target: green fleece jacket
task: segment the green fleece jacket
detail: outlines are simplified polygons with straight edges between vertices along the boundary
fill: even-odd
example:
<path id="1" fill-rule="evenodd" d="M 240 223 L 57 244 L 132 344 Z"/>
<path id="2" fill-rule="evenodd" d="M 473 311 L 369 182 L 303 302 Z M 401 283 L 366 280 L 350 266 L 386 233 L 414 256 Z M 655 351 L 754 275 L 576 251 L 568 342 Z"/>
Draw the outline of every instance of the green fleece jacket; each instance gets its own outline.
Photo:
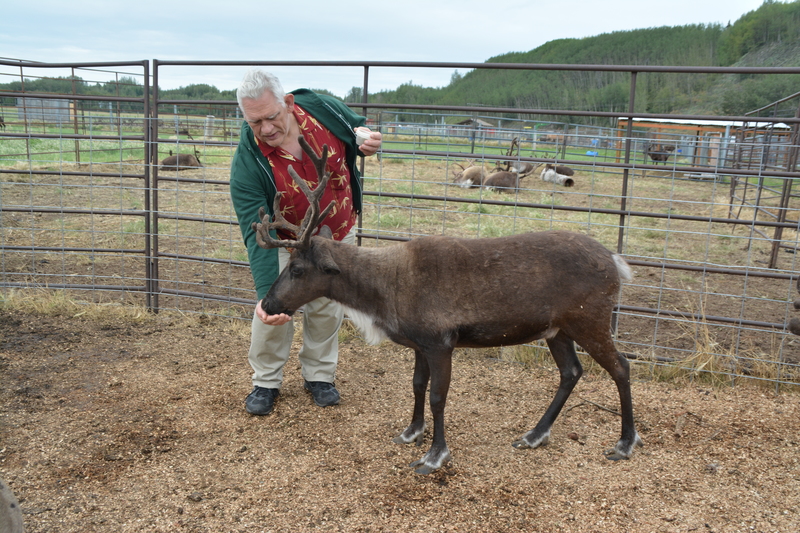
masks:
<path id="1" fill-rule="evenodd" d="M 256 142 L 252 131 L 247 122 L 243 122 L 238 146 L 232 161 L 230 179 L 230 194 L 248 254 L 251 272 L 255 283 L 258 300 L 262 300 L 279 274 L 278 249 L 263 249 L 257 245 L 255 234 L 251 226 L 253 222 L 259 222 L 258 209 L 264 207 L 271 216 L 276 189 L 273 173 L 268 161 L 261 152 Z M 341 101 L 329 96 L 315 93 L 306 89 L 299 89 L 292 92 L 296 103 L 314 117 L 345 144 L 346 150 L 346 161 L 350 170 L 353 195 L 353 205 L 357 212 L 361 211 L 362 195 L 360 175 L 356 166 L 356 157 L 361 154 L 357 147 L 354 128 L 365 125 L 366 119 L 355 113 Z"/>

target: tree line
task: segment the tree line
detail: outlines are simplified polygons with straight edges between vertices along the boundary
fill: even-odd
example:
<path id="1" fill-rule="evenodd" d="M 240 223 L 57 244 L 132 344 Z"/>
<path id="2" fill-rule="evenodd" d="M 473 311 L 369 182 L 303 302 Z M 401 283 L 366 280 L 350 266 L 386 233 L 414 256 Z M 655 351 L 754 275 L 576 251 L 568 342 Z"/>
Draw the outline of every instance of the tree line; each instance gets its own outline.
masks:
<path id="1" fill-rule="evenodd" d="M 486 63 L 701 66 L 800 66 L 800 1 L 787 3 L 767 0 L 758 8 L 744 15 L 732 24 L 699 24 L 620 31 L 579 39 L 556 39 L 528 52 L 514 52 L 490 58 Z M 409 83 L 397 88 L 370 95 L 370 102 L 383 103 L 464 105 L 475 101 L 487 106 L 555 110 L 564 109 L 615 112 L 627 111 L 630 86 L 630 74 L 613 72 L 580 72 L 477 69 L 464 74 L 456 73 L 447 86 L 439 88 L 422 87 Z M 794 93 L 800 86 L 800 77 L 792 75 L 736 75 L 641 73 L 637 76 L 634 111 L 652 113 L 686 113 L 739 115 Z M 361 101 L 361 89 L 355 88 L 346 96 L 345 101 Z"/>
<path id="2" fill-rule="evenodd" d="M 490 58 L 487 63 L 648 65 L 689 66 L 800 66 L 800 0 L 792 2 L 765 0 L 759 8 L 747 13 L 731 24 L 699 24 L 620 31 L 579 39 L 556 39 L 528 52 L 513 52 Z M 630 74 L 614 72 L 580 72 L 476 69 L 465 73 L 455 73 L 447 86 L 434 88 L 405 83 L 396 88 L 369 95 L 369 102 L 429 105 L 473 105 L 550 110 L 564 109 L 615 112 L 624 112 L 628 106 Z M 695 74 L 640 73 L 637 78 L 634 111 L 652 113 L 690 113 L 740 115 L 793 93 L 800 87 L 800 75 L 770 75 L 766 76 Z M 123 76 L 116 81 L 92 83 L 77 77 L 39 78 L 0 84 L 0 90 L 33 92 L 142 98 L 145 89 L 136 78 Z M 235 101 L 235 90 L 220 90 L 209 84 L 192 84 L 181 88 L 158 91 L 162 99 Z M 177 112 L 182 114 L 224 116 L 229 107 L 182 105 Z M 362 102 L 362 88 L 354 86 L 344 97 L 345 102 Z M 80 101 L 81 109 L 107 110 L 107 102 Z M 141 104 L 123 102 L 115 105 L 124 112 L 141 112 Z M 3 105 L 14 106 L 14 98 L 3 98 Z"/>

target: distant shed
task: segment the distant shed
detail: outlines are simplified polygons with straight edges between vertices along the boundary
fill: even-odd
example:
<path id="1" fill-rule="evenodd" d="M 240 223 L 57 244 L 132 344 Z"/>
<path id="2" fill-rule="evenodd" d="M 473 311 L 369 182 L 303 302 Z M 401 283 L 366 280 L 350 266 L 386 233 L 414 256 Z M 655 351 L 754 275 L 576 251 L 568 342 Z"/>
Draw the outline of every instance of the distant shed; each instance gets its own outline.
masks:
<path id="1" fill-rule="evenodd" d="M 27 97 L 16 97 L 17 116 L 20 121 L 50 123 L 62 124 L 63 123 L 68 123 L 71 119 L 73 107 L 70 101 L 65 99 L 47 99 Z"/>
<path id="2" fill-rule="evenodd" d="M 792 129 L 785 123 L 687 119 L 662 119 L 633 117 L 631 126 L 636 136 L 640 136 L 650 142 L 659 142 L 678 146 L 678 152 L 689 158 L 691 166 L 732 167 L 751 167 L 754 161 L 762 162 L 769 161 L 766 166 L 778 166 L 785 157 L 786 149 Z M 621 116 L 618 120 L 617 136 L 623 141 L 630 119 Z M 617 160 L 621 161 L 624 142 L 617 142 Z M 753 147 L 757 144 L 764 148 L 757 150 Z"/>

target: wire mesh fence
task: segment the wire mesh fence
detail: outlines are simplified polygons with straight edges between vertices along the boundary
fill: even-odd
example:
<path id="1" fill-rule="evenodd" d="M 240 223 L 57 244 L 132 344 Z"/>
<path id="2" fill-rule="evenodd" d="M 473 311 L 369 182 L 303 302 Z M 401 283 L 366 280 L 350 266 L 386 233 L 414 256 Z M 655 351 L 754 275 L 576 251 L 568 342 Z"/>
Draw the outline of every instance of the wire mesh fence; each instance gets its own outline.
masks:
<path id="1" fill-rule="evenodd" d="M 537 110 L 501 119 L 482 108 L 468 112 L 460 109 L 425 110 L 426 121 L 398 122 L 396 112 L 364 104 L 372 127 L 382 131 L 384 142 L 380 156 L 364 160 L 364 208 L 359 223 L 360 246 L 390 246 L 399 241 L 427 235 L 448 235 L 473 238 L 511 235 L 527 231 L 562 229 L 589 234 L 630 261 L 637 276 L 622 289 L 615 325 L 618 345 L 630 358 L 668 367 L 689 366 L 733 381 L 739 377 L 785 384 L 797 384 L 800 345 L 784 325 L 795 315 L 799 206 L 790 186 L 796 178 L 797 123 L 724 121 L 711 132 L 710 117 L 687 118 L 683 124 L 668 117 L 651 117 L 647 125 L 632 114 L 612 127 L 564 122 Z M 147 98 L 94 99 L 84 95 L 44 94 L 37 97 L 71 101 L 70 120 L 47 121 L 42 114 L 7 120 L 18 103 L 1 100 L 7 127 L 0 134 L 0 286 L 5 290 L 37 287 L 66 290 L 87 301 L 127 300 L 151 307 L 250 318 L 255 297 L 245 249 L 228 194 L 229 170 L 242 120 L 233 102 L 194 103 L 153 99 L 153 112 Z M 510 188 L 464 187 L 453 179 L 469 166 L 483 168 L 486 176 L 496 169 L 522 168 L 529 167 Z M 546 164 L 571 168 L 571 186 L 544 180 Z M 166 157 L 192 155 L 197 165 L 164 164 Z"/>

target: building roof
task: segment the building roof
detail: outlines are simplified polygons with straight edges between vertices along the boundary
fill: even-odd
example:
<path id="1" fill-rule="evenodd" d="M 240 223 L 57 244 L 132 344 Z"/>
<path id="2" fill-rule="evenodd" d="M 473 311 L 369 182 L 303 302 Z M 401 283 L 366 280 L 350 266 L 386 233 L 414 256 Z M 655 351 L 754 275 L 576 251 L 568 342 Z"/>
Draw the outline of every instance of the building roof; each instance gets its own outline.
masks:
<path id="1" fill-rule="evenodd" d="M 743 127 L 743 121 L 717 120 L 687 119 L 645 118 L 633 117 L 633 122 L 642 124 L 646 123 L 659 124 L 668 124 L 707 127 L 729 127 L 738 128 Z M 747 122 L 748 127 L 765 128 L 772 127 L 782 129 L 791 129 L 788 125 L 781 122 L 777 123 L 767 122 Z M 628 117 L 618 117 L 620 122 L 627 122 Z"/>
<path id="2" fill-rule="evenodd" d="M 457 125 L 468 125 L 482 127 L 491 128 L 495 128 L 495 125 L 483 120 L 475 118 L 471 118 L 457 123 Z"/>

